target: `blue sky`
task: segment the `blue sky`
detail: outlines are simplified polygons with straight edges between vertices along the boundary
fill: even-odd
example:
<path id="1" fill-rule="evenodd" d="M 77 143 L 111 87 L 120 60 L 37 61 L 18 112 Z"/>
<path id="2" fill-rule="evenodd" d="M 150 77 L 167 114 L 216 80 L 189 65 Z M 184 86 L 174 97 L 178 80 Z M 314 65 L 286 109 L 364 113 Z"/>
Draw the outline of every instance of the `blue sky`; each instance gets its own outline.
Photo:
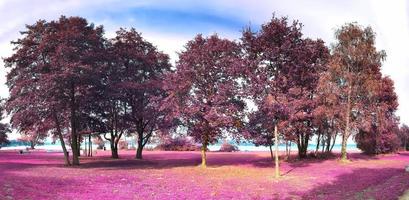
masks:
<path id="1" fill-rule="evenodd" d="M 383 66 L 384 74 L 391 76 L 394 81 L 400 104 L 398 112 L 403 122 L 409 125 L 409 6 L 406 0 L 383 1 L 371 0 L 351 0 L 337 1 L 315 0 L 288 0 L 284 1 L 276 0 L 260 0 L 256 1 L 238 0 L 210 0 L 206 1 L 186 0 L 85 0 L 0 0 L 0 57 L 5 57 L 12 54 L 12 47 L 9 42 L 19 37 L 19 31 L 24 30 L 24 25 L 34 23 L 37 19 L 56 20 L 60 15 L 73 16 L 81 16 L 98 25 L 104 25 L 107 36 L 112 37 L 119 27 L 129 28 L 134 27 L 161 50 L 169 54 L 173 61 L 177 60 L 177 52 L 182 50 L 184 44 L 198 33 L 206 35 L 217 33 L 223 37 L 238 39 L 243 28 L 248 25 L 255 27 L 268 21 L 274 12 L 278 16 L 287 16 L 291 19 L 297 19 L 304 24 L 303 32 L 306 37 L 317 38 L 322 38 L 328 45 L 334 41 L 333 34 L 336 28 L 347 22 L 357 22 L 365 26 L 371 25 L 377 34 L 377 48 L 386 50 L 388 56 Z M 0 60 L 0 97 L 7 97 L 7 87 L 4 85 L 6 70 Z"/>

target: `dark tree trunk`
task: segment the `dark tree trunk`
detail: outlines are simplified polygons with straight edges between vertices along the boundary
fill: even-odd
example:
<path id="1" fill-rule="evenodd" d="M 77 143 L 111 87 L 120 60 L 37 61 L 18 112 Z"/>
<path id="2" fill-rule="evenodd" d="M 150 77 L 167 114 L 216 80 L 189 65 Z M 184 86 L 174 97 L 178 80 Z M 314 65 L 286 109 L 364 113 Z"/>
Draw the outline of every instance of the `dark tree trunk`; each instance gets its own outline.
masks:
<path id="1" fill-rule="evenodd" d="M 143 159 L 142 153 L 144 144 L 143 137 L 143 132 L 141 133 L 142 132 L 138 132 L 138 143 L 136 155 L 136 159 Z"/>
<path id="2" fill-rule="evenodd" d="M 89 134 L 89 139 L 88 137 L 89 143 L 88 152 L 89 150 L 88 155 L 88 156 L 92 157 L 93 156 L 92 153 L 92 145 L 91 134 Z"/>
<path id="3" fill-rule="evenodd" d="M 111 142 L 111 157 L 115 159 L 119 158 L 118 149 L 118 148 L 115 142 Z"/>
<path id="4" fill-rule="evenodd" d="M 321 137 L 321 133 L 318 133 L 317 142 L 315 154 L 316 153 L 317 155 L 319 148 Z"/>
<path id="5" fill-rule="evenodd" d="M 57 115 L 54 113 L 53 112 L 54 117 L 54 121 L 56 125 L 57 134 L 59 138 L 64 155 L 65 164 L 66 166 L 70 166 L 71 164 L 69 158 L 69 154 L 66 148 L 63 136 L 61 130 L 59 121 Z"/>
<path id="6" fill-rule="evenodd" d="M 79 159 L 78 137 L 77 133 L 76 124 L 76 118 L 75 99 L 75 91 L 74 84 L 72 84 L 71 87 L 71 103 L 70 107 L 71 111 L 70 121 L 71 125 L 71 139 L 72 157 L 72 164 L 74 165 L 78 165 L 80 164 Z"/>
<path id="7" fill-rule="evenodd" d="M 337 135 L 335 133 L 334 137 L 333 142 L 329 151 L 330 152 L 332 152 L 332 150 L 335 144 Z"/>
<path id="8" fill-rule="evenodd" d="M 297 142 L 298 150 L 298 154 L 299 158 L 305 158 L 307 156 L 307 152 L 308 138 L 306 135 L 302 134 L 301 133 L 301 137 L 298 138 Z"/>
<path id="9" fill-rule="evenodd" d="M 273 152 L 272 145 L 270 142 L 269 147 L 270 153 L 272 161 L 274 161 L 274 157 Z"/>
<path id="10" fill-rule="evenodd" d="M 30 141 L 30 147 L 31 149 L 35 149 L 35 142 L 34 141 Z"/>

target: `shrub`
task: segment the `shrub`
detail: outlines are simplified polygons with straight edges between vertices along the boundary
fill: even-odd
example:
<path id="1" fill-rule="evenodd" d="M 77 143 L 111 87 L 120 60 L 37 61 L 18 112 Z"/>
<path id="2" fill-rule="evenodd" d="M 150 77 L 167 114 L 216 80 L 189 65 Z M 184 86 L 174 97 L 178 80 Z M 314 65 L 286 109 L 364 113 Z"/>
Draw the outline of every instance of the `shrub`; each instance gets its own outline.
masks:
<path id="1" fill-rule="evenodd" d="M 232 152 L 239 151 L 238 147 L 236 145 L 228 143 L 229 142 L 224 142 L 221 146 L 220 150 L 218 151 L 223 152 Z"/>
<path id="2" fill-rule="evenodd" d="M 194 143 L 193 141 L 186 138 L 182 138 L 178 137 L 179 138 L 168 138 L 164 139 L 161 143 L 154 148 L 155 150 L 170 151 L 197 151 L 201 150 L 201 146 Z"/>
<path id="3" fill-rule="evenodd" d="M 361 131 L 355 136 L 355 140 L 357 143 L 357 147 L 367 154 L 379 154 L 396 152 L 400 146 L 400 142 L 398 136 L 394 133 L 390 131 L 386 131 L 381 134 L 375 135 L 374 134 Z"/>

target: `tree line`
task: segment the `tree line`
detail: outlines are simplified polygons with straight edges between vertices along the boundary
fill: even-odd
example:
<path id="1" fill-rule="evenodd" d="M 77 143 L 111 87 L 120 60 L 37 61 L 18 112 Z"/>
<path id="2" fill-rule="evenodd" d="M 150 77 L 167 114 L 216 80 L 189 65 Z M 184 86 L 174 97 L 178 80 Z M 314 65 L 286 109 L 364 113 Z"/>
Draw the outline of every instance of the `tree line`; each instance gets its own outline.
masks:
<path id="1" fill-rule="evenodd" d="M 141 159 L 144 146 L 155 136 L 160 137 L 182 133 L 191 136 L 202 145 L 202 165 L 206 167 L 206 152 L 208 146 L 227 136 L 239 141 L 245 140 L 269 147 L 273 158 L 272 146 L 280 141 L 297 144 L 299 158 L 306 158 L 309 141 L 316 137 L 316 151 L 331 152 L 337 137 L 342 139 L 341 159 L 347 159 L 346 143 L 352 136 L 360 149 L 367 153 L 376 154 L 396 151 L 400 145 L 408 145 L 408 131 L 401 131 L 408 127 L 399 128 L 399 118 L 395 115 L 398 105 L 393 80 L 381 73 L 381 66 L 386 56 L 385 52 L 375 49 L 375 32 L 369 27 L 363 27 L 353 22 L 342 26 L 335 32 L 336 42 L 329 49 L 321 39 L 303 37 L 301 23 L 274 16 L 257 30 L 246 27 L 238 41 L 221 38 L 216 34 L 208 36 L 199 34 L 185 44 L 175 65 L 170 64 L 169 57 L 132 28 L 117 30 L 115 38 L 105 38 L 103 26 L 96 26 L 83 18 L 61 16 L 58 20 L 50 21 L 40 20 L 32 25 L 27 25 L 20 39 L 12 42 L 15 46 L 13 55 L 4 59 L 5 65 L 8 69 L 7 84 L 10 94 L 3 107 L 11 117 L 11 126 L 24 135 L 51 135 L 60 141 L 64 154 L 66 165 L 79 165 L 81 135 L 98 134 L 110 142 L 113 158 L 118 158 L 118 143 L 123 135 L 135 135 L 137 139 L 136 159 Z M 72 149 L 71 161 L 66 145 Z M 278 165 L 277 150 L 275 156 Z"/>

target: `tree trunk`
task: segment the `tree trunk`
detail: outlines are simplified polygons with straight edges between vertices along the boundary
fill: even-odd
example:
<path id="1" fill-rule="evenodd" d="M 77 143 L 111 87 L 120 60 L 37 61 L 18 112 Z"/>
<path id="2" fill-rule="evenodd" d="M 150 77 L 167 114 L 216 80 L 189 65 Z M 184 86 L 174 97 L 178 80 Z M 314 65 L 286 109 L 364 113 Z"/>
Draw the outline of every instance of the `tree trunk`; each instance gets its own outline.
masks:
<path id="1" fill-rule="evenodd" d="M 119 158 L 118 152 L 118 148 L 116 144 L 118 144 L 114 141 L 112 141 L 111 144 L 111 157 L 115 159 Z"/>
<path id="2" fill-rule="evenodd" d="M 319 149 L 320 141 L 321 137 L 321 133 L 319 133 L 317 138 L 317 142 L 315 154 L 317 154 Z"/>
<path id="3" fill-rule="evenodd" d="M 307 148 L 308 142 L 305 141 L 309 139 L 303 134 L 301 134 L 301 138 L 299 137 L 297 141 L 298 150 L 298 154 L 299 158 L 305 158 L 307 154 Z"/>
<path id="4" fill-rule="evenodd" d="M 329 152 L 332 152 L 332 150 L 335 144 L 337 135 L 336 133 L 334 136 L 334 139 Z"/>
<path id="5" fill-rule="evenodd" d="M 30 141 L 30 147 L 31 149 L 35 149 L 35 142 L 34 141 Z"/>
<path id="6" fill-rule="evenodd" d="M 274 157 L 273 153 L 272 144 L 269 144 L 270 153 L 272 161 L 274 161 Z"/>
<path id="7" fill-rule="evenodd" d="M 201 152 L 201 156 L 202 160 L 201 165 L 202 168 L 206 168 L 207 166 L 207 160 L 206 156 L 207 146 L 207 141 L 205 140 L 202 144 Z"/>
<path id="8" fill-rule="evenodd" d="M 136 155 L 136 159 L 143 159 L 142 153 L 143 149 L 143 133 L 138 133 L 138 143 Z"/>
<path id="9" fill-rule="evenodd" d="M 291 154 L 291 141 L 289 142 L 288 151 L 288 158 L 290 158 Z"/>
<path id="10" fill-rule="evenodd" d="M 277 130 L 278 128 L 276 123 L 274 130 L 275 144 L 275 177 L 278 178 L 280 177 L 279 168 L 278 146 L 279 145 L 278 138 L 278 130 Z"/>
<path id="11" fill-rule="evenodd" d="M 89 153 L 89 147 L 88 149 L 89 143 L 87 145 L 87 140 L 84 140 L 84 156 L 90 157 L 88 156 L 90 156 Z"/>
<path id="12" fill-rule="evenodd" d="M 91 158 L 93 156 L 92 153 L 92 144 L 91 135 L 90 133 L 88 138 L 89 142 L 89 149 L 88 147 L 89 152 L 88 154 Z"/>
<path id="13" fill-rule="evenodd" d="M 71 87 L 71 103 L 70 107 L 71 111 L 70 121 L 71 125 L 71 139 L 72 157 L 72 164 L 75 165 L 79 165 L 79 159 L 78 138 L 76 126 L 76 118 L 75 99 L 75 91 L 74 84 L 72 84 Z"/>
<path id="14" fill-rule="evenodd" d="M 346 159 L 347 161 L 347 155 L 346 148 L 347 142 L 350 132 L 350 120 L 351 104 L 351 100 L 352 86 L 350 86 L 348 87 L 347 106 L 345 116 L 345 130 L 342 137 L 341 157 L 341 160 L 345 161 Z"/>
<path id="15" fill-rule="evenodd" d="M 66 166 L 70 166 L 71 164 L 69 159 L 69 155 L 65 145 L 64 139 L 62 134 L 59 121 L 55 113 L 52 114 L 54 115 L 54 119 L 56 126 L 57 134 L 59 138 L 63 152 L 64 156 L 65 164 Z"/>

